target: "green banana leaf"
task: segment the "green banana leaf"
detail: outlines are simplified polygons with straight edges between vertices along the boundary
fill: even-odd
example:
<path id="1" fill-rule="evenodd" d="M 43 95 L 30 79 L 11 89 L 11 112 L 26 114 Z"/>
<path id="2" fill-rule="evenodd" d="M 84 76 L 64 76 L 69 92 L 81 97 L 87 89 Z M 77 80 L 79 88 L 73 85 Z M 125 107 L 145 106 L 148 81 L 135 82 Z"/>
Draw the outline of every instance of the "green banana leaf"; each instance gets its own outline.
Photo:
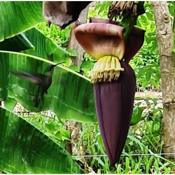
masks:
<path id="1" fill-rule="evenodd" d="M 8 81 L 9 81 L 8 87 L 9 93 L 9 97 L 13 98 L 18 101 L 26 108 L 31 111 L 37 111 L 46 110 L 50 109 L 56 113 L 58 117 L 65 119 L 73 119 L 81 121 L 96 121 L 95 109 L 93 93 L 93 85 L 86 78 L 79 74 L 74 72 L 70 69 L 61 65 L 56 66 L 53 73 L 52 78 L 52 83 L 48 90 L 48 94 L 44 94 L 44 103 L 40 104 L 40 106 L 36 108 L 34 102 L 37 94 L 38 86 L 35 84 L 27 80 L 14 75 L 11 71 L 23 71 L 31 73 L 44 73 L 44 69 L 45 69 L 50 65 L 55 63 L 51 61 L 43 59 L 39 57 L 28 55 L 23 53 L 0 51 L 0 58 L 5 60 L 9 57 L 9 77 Z"/>
<path id="2" fill-rule="evenodd" d="M 74 119 L 82 121 L 96 121 L 95 109 L 94 105 L 92 84 L 91 86 L 90 81 L 81 75 L 74 72 L 70 69 L 57 66 L 54 71 L 52 79 L 53 79 L 52 84 L 49 89 L 47 94 L 45 94 L 44 99 L 44 103 L 39 108 L 35 108 L 34 102 L 38 88 L 38 86 L 24 79 L 15 76 L 11 71 L 23 71 L 31 73 L 41 73 L 45 74 L 45 71 L 52 62 L 48 61 L 60 62 L 62 61 L 69 62 L 70 56 L 69 52 L 57 46 L 53 41 L 46 37 L 39 31 L 34 28 L 30 30 L 25 32 L 25 35 L 30 41 L 34 46 L 34 48 L 25 51 L 24 50 L 25 54 L 10 52 L 1 51 L 0 56 L 3 59 L 10 58 L 10 68 L 9 81 L 10 79 L 9 88 L 9 92 L 10 97 L 20 101 L 27 109 L 34 111 L 39 111 L 49 109 L 53 110 L 58 116 L 67 119 Z M 4 82 L 7 81 L 7 76 L 2 76 Z M 42 57 L 45 62 L 44 63 Z"/>
<path id="3" fill-rule="evenodd" d="M 9 67 L 9 58 L 7 57 L 3 57 L 3 53 L 0 57 L 0 101 L 2 101 L 6 99 L 8 94 L 8 83 Z"/>
<path id="4" fill-rule="evenodd" d="M 81 172 L 80 168 L 77 163 L 74 162 L 69 154 L 61 147 L 55 143 L 48 137 L 40 131 L 34 127 L 25 120 L 11 113 L 4 109 L 0 108 L 0 150 L 0 171 L 7 173 L 79 173 Z"/>
<path id="5" fill-rule="evenodd" d="M 14 36 L 20 33 L 29 29 L 40 22 L 44 21 L 44 19 L 42 13 L 42 2 L 36 1 L 35 2 L 29 1 L 19 1 L 15 2 L 5 1 L 1 1 L 0 4 L 0 25 L 1 23 L 0 32 L 0 41 L 4 41 L 3 40 Z"/>
<path id="6" fill-rule="evenodd" d="M 25 35 L 26 34 L 21 33 L 23 34 L 20 34 L 8 39 L 6 39 L 2 42 L 0 42 L 0 50 L 14 51 L 18 51 L 17 52 L 33 48 L 34 46 L 32 44 Z"/>
<path id="7" fill-rule="evenodd" d="M 17 103 L 17 101 L 13 98 L 8 97 L 4 102 L 4 106 L 8 111 L 12 112 L 15 107 Z"/>
<path id="8" fill-rule="evenodd" d="M 15 71 L 23 71 L 31 73 L 41 73 L 45 74 L 45 70 L 47 69 L 50 64 L 55 64 L 48 60 L 56 62 L 65 61 L 69 60 L 70 55 L 66 50 L 59 47 L 51 40 L 47 38 L 39 31 L 34 28 L 30 30 L 25 32 L 25 35 L 34 46 L 34 48 L 24 51 L 26 54 L 12 52 L 2 51 L 0 53 L 0 61 L 6 61 L 10 60 L 9 63 L 5 63 L 0 67 L 8 67 L 10 63 L 10 70 L 6 69 L 2 73 L 5 75 L 1 77 L 1 82 L 0 87 L 4 90 L 1 95 L 6 97 L 7 94 L 6 90 L 9 89 L 9 97 L 21 102 L 27 109 L 34 111 L 39 111 L 49 109 L 53 110 L 58 116 L 67 119 L 74 119 L 82 121 L 96 121 L 92 86 L 88 79 L 79 74 L 75 73 L 70 69 L 57 66 L 53 74 L 53 78 L 52 84 L 48 91 L 48 94 L 45 94 L 44 99 L 44 103 L 39 108 L 35 108 L 34 103 L 37 94 L 38 86 L 24 79 L 17 77 L 10 72 Z M 45 58 L 44 63 L 42 58 Z M 8 86 L 7 88 L 8 81 L 10 81 Z M 9 73 L 9 78 L 7 78 L 8 76 Z"/>
<path id="9" fill-rule="evenodd" d="M 18 35 L 13 37 L 5 40 L 1 42 L 0 43 L 0 50 L 17 51 L 22 51 L 28 49 L 30 49 L 34 47 L 24 34 L 20 34 Z M 5 57 L 7 58 L 1 57 L 3 58 L 0 58 L 0 91 L 0 101 L 2 101 L 6 99 L 7 97 L 8 82 L 9 64 L 9 58 Z"/>
<path id="10" fill-rule="evenodd" d="M 42 32 L 35 28 L 33 28 L 25 32 L 26 37 L 27 37 L 34 46 L 35 47 L 34 49 L 26 50 L 25 53 L 29 54 L 43 58 L 48 59 L 49 56 L 52 55 L 54 61 L 56 62 L 60 62 L 65 61 L 71 57 L 71 53 L 70 53 L 64 48 L 59 47 L 54 41 L 46 37 Z"/>

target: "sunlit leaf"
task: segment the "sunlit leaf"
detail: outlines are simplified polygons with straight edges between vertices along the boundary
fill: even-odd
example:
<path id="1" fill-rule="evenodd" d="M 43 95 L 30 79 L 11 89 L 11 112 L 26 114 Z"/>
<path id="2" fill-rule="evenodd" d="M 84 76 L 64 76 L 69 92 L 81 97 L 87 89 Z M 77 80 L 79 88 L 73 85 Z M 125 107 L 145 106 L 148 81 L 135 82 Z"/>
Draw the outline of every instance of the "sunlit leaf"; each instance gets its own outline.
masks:
<path id="1" fill-rule="evenodd" d="M 130 124 L 133 125 L 137 124 L 141 119 L 143 110 L 144 109 L 138 106 L 136 106 L 133 111 L 133 112 Z"/>
<path id="2" fill-rule="evenodd" d="M 32 28 L 32 29 L 25 32 L 25 34 L 30 41 L 34 46 L 36 48 L 25 51 L 25 53 L 41 57 L 47 59 L 48 59 L 48 57 L 52 55 L 53 60 L 56 62 L 66 61 L 68 60 L 70 56 L 69 52 L 68 52 L 64 49 L 60 47 L 54 42 L 50 39 L 45 36 L 45 35 L 35 28 Z"/>
<path id="3" fill-rule="evenodd" d="M 17 103 L 18 102 L 14 99 L 9 97 L 4 101 L 4 107 L 9 111 L 13 111 L 14 108 Z"/>
<path id="4" fill-rule="evenodd" d="M 5 40 L 3 39 L 9 38 L 22 32 L 43 21 L 44 19 L 42 13 L 42 2 L 36 1 L 35 2 L 29 1 L 28 2 L 22 1 L 13 2 L 7 1 L 1 1 L 0 4 L 0 25 L 1 23 L 0 32 L 0 41 Z"/>

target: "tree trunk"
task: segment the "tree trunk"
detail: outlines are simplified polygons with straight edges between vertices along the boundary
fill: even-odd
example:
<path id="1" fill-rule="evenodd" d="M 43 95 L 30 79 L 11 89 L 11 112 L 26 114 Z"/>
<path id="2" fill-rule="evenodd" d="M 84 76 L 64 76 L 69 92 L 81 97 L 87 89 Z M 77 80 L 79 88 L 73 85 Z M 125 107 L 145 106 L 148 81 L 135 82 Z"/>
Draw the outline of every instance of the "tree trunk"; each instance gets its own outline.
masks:
<path id="1" fill-rule="evenodd" d="M 77 57 L 73 59 L 73 63 L 78 66 L 80 66 L 83 60 L 84 51 L 82 47 L 79 44 L 76 39 L 73 31 L 74 27 L 73 25 L 72 29 L 69 43 L 68 48 L 74 49 L 76 50 L 78 55 L 77 56 Z M 86 23 L 87 19 L 88 12 L 89 6 L 87 6 L 81 13 L 79 18 L 79 22 L 82 23 Z"/>
<path id="2" fill-rule="evenodd" d="M 153 4 L 156 22 L 157 40 L 160 56 L 161 81 L 162 94 L 163 106 L 163 118 L 162 122 L 163 126 L 163 137 L 162 135 L 163 143 L 163 152 L 166 153 L 175 153 L 175 58 L 172 53 L 173 45 L 173 30 L 167 2 L 163 2 L 159 1 L 160 2 L 152 2 Z M 175 154 L 167 154 L 166 157 L 169 158 L 175 158 Z"/>
<path id="3" fill-rule="evenodd" d="M 81 132 L 82 128 L 82 124 L 79 122 L 71 121 L 67 121 L 65 125 L 66 125 L 67 130 L 69 130 L 71 134 L 69 143 L 67 144 L 69 152 L 74 155 L 83 155 L 85 154 L 82 146 L 80 146 Z M 76 24 L 74 25 L 72 25 L 72 29 L 69 43 L 68 48 L 75 49 L 77 53 L 78 54 L 76 58 L 73 59 L 73 63 L 78 66 L 80 66 L 83 60 L 84 51 L 82 47 L 80 46 L 75 37 L 73 30 Z M 87 6 L 80 14 L 79 19 L 78 19 L 80 23 L 86 23 L 87 19 L 88 12 L 89 6 Z M 86 168 L 87 166 L 86 159 L 82 158 L 81 161 Z"/>

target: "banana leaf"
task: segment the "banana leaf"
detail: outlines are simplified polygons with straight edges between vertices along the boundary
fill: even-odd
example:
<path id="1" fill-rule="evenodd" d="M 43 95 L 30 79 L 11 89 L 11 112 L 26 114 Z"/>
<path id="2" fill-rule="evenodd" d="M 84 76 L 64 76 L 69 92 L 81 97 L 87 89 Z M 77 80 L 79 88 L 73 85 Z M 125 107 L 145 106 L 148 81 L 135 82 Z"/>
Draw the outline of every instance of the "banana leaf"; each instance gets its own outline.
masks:
<path id="1" fill-rule="evenodd" d="M 17 35 L 11 38 L 5 40 L 1 42 L 0 43 L 0 50 L 4 50 L 13 51 L 19 52 L 25 50 L 30 49 L 34 47 L 32 44 L 25 35 L 25 34 L 22 33 L 22 34 Z"/>
<path id="2" fill-rule="evenodd" d="M 22 51 L 28 49 L 30 49 L 34 47 L 30 41 L 29 41 L 25 35 L 26 34 L 20 34 L 5 40 L 1 42 L 0 43 L 0 50 L 15 51 Z M 6 99 L 7 97 L 8 82 L 9 64 L 9 58 L 5 57 L 7 58 L 1 57 L 3 58 L 0 58 L 0 91 L 0 101 L 2 101 Z"/>
<path id="3" fill-rule="evenodd" d="M 44 19 L 42 13 L 42 2 L 36 1 L 35 2 L 29 1 L 21 1 L 15 2 L 5 1 L 1 1 L 0 4 L 0 25 L 1 23 L 0 32 L 0 41 L 4 41 L 3 40 L 14 36 L 33 27 L 35 25 L 39 23 L 40 22 L 44 21 Z"/>
<path id="4" fill-rule="evenodd" d="M 48 137 L 29 123 L 25 120 L 20 117 L 13 114 L 4 109 L 0 108 L 0 150 L 0 171 L 7 173 L 80 173 L 81 171 L 78 165 L 64 149 L 55 143 Z"/>
<path id="5" fill-rule="evenodd" d="M 15 107 L 17 103 L 17 101 L 13 98 L 8 97 L 4 102 L 4 109 L 5 107 L 8 111 L 12 112 Z"/>
<path id="6" fill-rule="evenodd" d="M 0 101 L 6 100 L 8 93 L 8 83 L 9 67 L 9 60 L 8 56 L 6 57 L 3 56 L 3 53 L 0 57 Z"/>
<path id="7" fill-rule="evenodd" d="M 26 108 L 31 111 L 37 111 L 46 110 L 50 109 L 56 113 L 58 117 L 65 119 L 73 119 L 81 121 L 96 121 L 96 117 L 95 110 L 92 85 L 88 79 L 79 74 L 72 71 L 72 70 L 61 65 L 56 66 L 53 73 L 52 79 L 52 83 L 48 90 L 48 93 L 44 95 L 44 102 L 41 106 L 36 108 L 34 104 L 34 101 L 36 97 L 37 93 L 38 86 L 22 78 L 15 76 L 11 71 L 23 71 L 31 73 L 44 73 L 44 69 L 46 69 L 50 64 L 54 64 L 54 62 L 40 58 L 40 57 L 33 56 L 22 53 L 2 51 L 0 51 L 0 58 L 5 60 L 9 58 L 9 75 L 8 81 L 9 81 L 8 85 L 9 97 L 13 98 L 18 101 Z M 4 81 L 6 79 L 4 76 Z"/>
<path id="8" fill-rule="evenodd" d="M 2 51 L 0 53 L 0 61 L 5 60 L 10 62 L 1 66 L 6 67 L 10 65 L 10 70 L 8 69 L 4 72 L 4 76 L 0 77 L 2 82 L 0 86 L 3 90 L 3 86 L 8 84 L 8 81 L 10 81 L 8 86 L 9 92 L 9 97 L 19 101 L 28 109 L 34 111 L 39 111 L 49 109 L 53 110 L 58 116 L 67 119 L 74 119 L 82 121 L 96 121 L 92 86 L 88 79 L 79 74 L 75 73 L 70 69 L 64 67 L 58 66 L 55 69 L 52 79 L 52 84 L 48 91 L 48 94 L 45 94 L 44 99 L 44 104 L 39 108 L 35 108 L 34 104 L 34 100 L 37 92 L 38 86 L 30 82 L 15 76 L 10 72 L 15 71 L 23 71 L 31 73 L 42 73 L 44 74 L 49 65 L 54 63 L 49 61 L 59 62 L 69 60 L 70 55 L 66 50 L 59 47 L 51 40 L 47 38 L 39 31 L 34 28 L 30 30 L 25 32 L 25 35 L 34 46 L 34 48 L 24 51 L 26 53 L 22 54 L 22 53 Z M 8 94 L 2 91 L 2 95 L 6 96 Z"/>
<path id="9" fill-rule="evenodd" d="M 47 59 L 49 59 L 49 56 L 52 55 L 53 60 L 56 62 L 70 62 L 71 53 L 70 53 L 64 48 L 59 47 L 54 41 L 46 37 L 42 32 L 35 28 L 33 28 L 25 32 L 25 35 L 30 41 L 34 46 L 34 48 L 32 49 L 27 50 L 23 53 L 25 53 L 36 56 Z"/>
<path id="10" fill-rule="evenodd" d="M 23 34 L 20 34 L 8 39 L 3 40 L 5 41 L 0 42 L 0 50 L 14 51 L 18 51 L 17 52 L 33 48 L 34 46 L 32 44 L 25 35 L 26 34 L 21 33 Z"/>

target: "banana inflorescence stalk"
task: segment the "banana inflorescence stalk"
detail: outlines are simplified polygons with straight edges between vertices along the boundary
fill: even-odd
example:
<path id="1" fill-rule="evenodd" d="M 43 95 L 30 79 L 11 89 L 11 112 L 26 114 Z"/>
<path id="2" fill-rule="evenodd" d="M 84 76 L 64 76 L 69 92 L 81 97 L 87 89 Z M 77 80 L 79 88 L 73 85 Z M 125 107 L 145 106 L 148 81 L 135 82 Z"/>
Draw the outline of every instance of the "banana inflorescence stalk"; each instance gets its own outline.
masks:
<path id="1" fill-rule="evenodd" d="M 94 93 L 96 105 L 96 110 L 98 118 L 101 133 L 108 157 L 112 166 L 114 166 L 116 162 L 118 162 L 124 146 L 127 136 L 131 118 L 133 107 L 135 93 L 136 87 L 136 80 L 134 72 L 130 65 L 128 64 L 130 60 L 137 52 L 141 47 L 143 43 L 144 39 L 144 30 L 134 27 L 127 38 L 127 43 L 124 37 L 124 28 L 111 21 L 99 19 L 93 18 L 95 19 L 91 19 L 91 23 L 83 24 L 80 25 L 74 29 L 75 35 L 78 41 L 88 54 L 89 54 L 97 61 L 90 73 L 90 77 L 94 85 Z"/>

